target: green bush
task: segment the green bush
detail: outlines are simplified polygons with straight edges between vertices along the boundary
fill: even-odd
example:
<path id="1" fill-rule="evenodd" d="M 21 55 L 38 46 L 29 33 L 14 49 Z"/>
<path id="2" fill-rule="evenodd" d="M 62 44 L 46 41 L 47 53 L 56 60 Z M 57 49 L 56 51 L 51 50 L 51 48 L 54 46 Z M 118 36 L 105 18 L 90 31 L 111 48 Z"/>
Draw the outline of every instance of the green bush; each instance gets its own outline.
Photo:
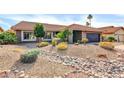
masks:
<path id="1" fill-rule="evenodd" d="M 54 38 L 52 41 L 52 46 L 56 46 L 57 44 L 57 42 Z"/>
<path id="2" fill-rule="evenodd" d="M 60 38 L 53 38 L 52 41 L 52 46 L 55 46 L 62 41 L 61 40 Z"/>
<path id="3" fill-rule="evenodd" d="M 15 33 L 9 32 L 4 32 L 0 33 L 0 44 L 13 44 L 17 43 L 17 38 Z"/>
<path id="4" fill-rule="evenodd" d="M 26 53 L 21 55 L 20 61 L 24 63 L 30 63 L 35 62 L 37 58 L 39 53 L 41 53 L 37 50 L 33 50 L 26 52 Z"/>
<path id="5" fill-rule="evenodd" d="M 48 46 L 50 44 L 47 42 L 41 42 L 37 44 L 37 47 L 41 47 Z"/>
<path id="6" fill-rule="evenodd" d="M 65 29 L 57 34 L 56 37 L 61 39 L 63 41 L 67 41 L 70 34 L 71 35 L 72 34 L 70 30 L 67 28 L 65 28 Z"/>
<path id="7" fill-rule="evenodd" d="M 115 38 L 110 36 L 109 38 L 108 36 L 108 41 L 111 42 L 115 41 Z"/>

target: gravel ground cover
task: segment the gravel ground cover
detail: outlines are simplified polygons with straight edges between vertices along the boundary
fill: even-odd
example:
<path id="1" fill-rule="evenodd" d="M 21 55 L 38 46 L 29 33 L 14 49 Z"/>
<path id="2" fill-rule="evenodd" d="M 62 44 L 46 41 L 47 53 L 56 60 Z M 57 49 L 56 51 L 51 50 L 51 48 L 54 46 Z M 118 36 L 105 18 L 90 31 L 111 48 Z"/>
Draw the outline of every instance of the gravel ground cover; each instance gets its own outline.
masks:
<path id="1" fill-rule="evenodd" d="M 50 46 L 44 47 L 41 49 L 43 50 L 47 51 L 46 50 L 50 52 L 55 52 L 61 55 L 65 55 L 73 57 L 85 58 L 89 57 L 94 58 L 98 58 L 99 53 L 100 54 L 103 54 L 107 56 L 108 59 L 112 59 L 117 57 L 117 51 L 113 51 L 107 50 L 102 48 L 97 45 L 90 45 L 92 44 L 88 45 L 84 46 L 86 45 L 75 45 L 71 44 L 67 47 L 69 48 L 65 51 L 59 51 L 54 47 Z"/>
<path id="2" fill-rule="evenodd" d="M 112 78 L 120 77 L 124 77 L 124 53 L 119 51 L 110 51 L 102 48 L 96 45 L 87 45 L 85 46 L 81 45 L 75 46 L 77 45 L 69 45 L 68 49 L 65 51 L 58 51 L 55 47 L 49 46 L 41 48 L 37 48 L 41 52 L 36 62 L 31 64 L 24 64 L 19 62 L 20 55 L 26 51 L 32 49 L 36 48 L 36 47 L 33 43 L 33 46 L 29 44 L 25 44 L 21 45 L 12 45 L 0 46 L 0 70 L 24 71 L 26 75 L 27 75 L 30 77 L 56 77 L 75 78 L 73 77 L 80 78 L 84 78 L 88 77 L 99 78 L 107 77 Z M 101 54 L 104 55 L 106 55 L 106 57 L 100 58 L 97 56 Z"/>
<path id="3" fill-rule="evenodd" d="M 64 74 L 72 71 L 75 70 L 74 68 L 67 66 L 64 65 L 59 63 L 56 63 L 52 62 L 54 63 L 48 62 L 50 61 L 40 56 L 38 57 L 37 61 L 31 64 L 24 64 L 20 62 L 19 63 L 20 55 L 23 53 L 28 50 L 29 50 L 31 49 L 24 46 L 12 45 L 2 45 L 0 48 L 0 68 L 1 72 L 5 70 L 18 71 L 18 72 L 22 71 L 26 72 L 24 73 L 30 77 L 44 77 L 42 78 L 46 77 L 50 78 L 51 77 L 59 77 L 64 75 Z M 9 75 L 12 76 L 14 75 Z"/>
<path id="4" fill-rule="evenodd" d="M 46 56 L 47 60 L 48 58 L 50 62 L 54 62 L 61 63 L 68 66 L 72 66 L 72 67 L 76 68 L 76 71 L 80 71 L 81 74 L 82 72 L 82 76 L 80 75 L 78 76 L 82 77 L 84 76 L 83 73 L 85 74 L 85 77 L 87 73 L 88 76 L 87 77 L 91 77 L 100 78 L 107 77 L 111 78 L 124 77 L 124 54 L 119 53 L 117 54 L 118 56 L 117 58 L 111 59 L 97 59 L 88 57 L 86 58 L 72 57 L 65 55 L 63 55 L 63 56 L 56 53 L 50 53 L 49 51 L 45 52 L 47 51 L 41 51 L 42 54 L 40 55 L 43 56 L 45 58 Z M 79 72 L 77 73 L 78 75 L 79 73 Z M 75 73 L 74 73 L 75 75 L 77 74 Z"/>

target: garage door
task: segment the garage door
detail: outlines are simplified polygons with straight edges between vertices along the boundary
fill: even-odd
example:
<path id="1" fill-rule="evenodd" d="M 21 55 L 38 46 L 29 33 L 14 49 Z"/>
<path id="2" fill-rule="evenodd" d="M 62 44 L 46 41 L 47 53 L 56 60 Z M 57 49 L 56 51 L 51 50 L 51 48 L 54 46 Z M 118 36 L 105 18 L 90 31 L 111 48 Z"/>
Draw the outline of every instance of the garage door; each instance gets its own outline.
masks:
<path id="1" fill-rule="evenodd" d="M 96 33 L 87 33 L 87 37 L 90 43 L 91 42 L 99 42 L 100 40 L 100 34 Z"/>

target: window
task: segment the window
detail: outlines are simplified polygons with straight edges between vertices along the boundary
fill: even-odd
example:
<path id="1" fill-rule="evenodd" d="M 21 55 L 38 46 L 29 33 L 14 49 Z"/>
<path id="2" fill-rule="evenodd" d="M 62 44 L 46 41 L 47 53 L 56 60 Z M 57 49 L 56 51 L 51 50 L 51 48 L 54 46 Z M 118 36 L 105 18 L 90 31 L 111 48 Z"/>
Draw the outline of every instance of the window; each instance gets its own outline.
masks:
<path id="1" fill-rule="evenodd" d="M 56 35 L 60 32 L 53 32 L 53 36 L 56 37 Z"/>
<path id="2" fill-rule="evenodd" d="M 23 41 L 35 41 L 36 39 L 36 37 L 35 37 L 33 32 L 23 32 Z"/>
<path id="3" fill-rule="evenodd" d="M 52 33 L 49 32 L 45 33 L 44 39 L 51 39 L 51 34 Z"/>

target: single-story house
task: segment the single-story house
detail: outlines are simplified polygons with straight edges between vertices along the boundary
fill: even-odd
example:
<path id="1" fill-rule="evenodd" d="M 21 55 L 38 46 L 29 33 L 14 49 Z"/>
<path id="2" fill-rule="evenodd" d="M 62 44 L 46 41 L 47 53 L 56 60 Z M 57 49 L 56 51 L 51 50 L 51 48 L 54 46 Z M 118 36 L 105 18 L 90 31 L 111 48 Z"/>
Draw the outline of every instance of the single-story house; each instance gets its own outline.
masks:
<path id="1" fill-rule="evenodd" d="M 72 34 L 69 36 L 68 41 L 69 43 L 73 43 L 79 41 L 77 40 L 81 40 L 84 37 L 88 38 L 89 42 L 99 42 L 100 40 L 100 34 L 101 34 L 103 30 L 97 29 L 99 28 L 94 28 L 81 25 L 77 24 L 65 25 L 60 25 L 52 24 L 42 23 L 44 27 L 46 33 L 44 39 L 45 40 L 50 41 L 54 38 L 57 33 L 61 31 L 65 28 L 68 28 L 71 32 L 72 30 Z M 34 28 L 36 24 L 37 23 L 33 22 L 21 21 L 21 22 L 11 27 L 11 29 L 15 31 L 19 41 L 22 42 L 36 41 L 36 37 L 34 35 Z"/>
<path id="2" fill-rule="evenodd" d="M 123 27 L 119 27 L 109 26 L 105 26 L 107 27 L 102 27 L 98 29 L 105 30 L 101 33 L 103 34 L 107 37 L 105 38 L 112 36 L 110 37 L 115 37 L 115 39 L 119 42 L 124 42 L 124 28 Z"/>

